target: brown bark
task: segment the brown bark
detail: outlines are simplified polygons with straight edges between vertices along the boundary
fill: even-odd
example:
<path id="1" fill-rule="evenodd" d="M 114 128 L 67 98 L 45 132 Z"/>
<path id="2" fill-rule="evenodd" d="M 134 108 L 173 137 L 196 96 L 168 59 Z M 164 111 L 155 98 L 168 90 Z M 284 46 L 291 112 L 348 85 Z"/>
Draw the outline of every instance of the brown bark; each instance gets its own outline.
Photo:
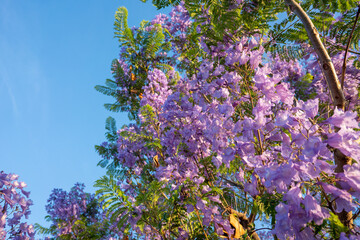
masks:
<path id="1" fill-rule="evenodd" d="M 340 173 L 344 172 L 344 168 L 343 167 L 348 164 L 349 166 L 351 163 L 351 158 L 343 154 L 340 150 L 336 149 L 335 148 L 334 153 L 335 162 L 336 166 L 335 171 L 336 173 Z M 340 220 L 345 226 L 346 226 L 351 229 L 353 228 L 353 215 L 351 211 L 349 212 L 343 211 L 337 214 Z M 337 184 L 335 185 L 339 188 L 341 188 L 341 186 Z"/>

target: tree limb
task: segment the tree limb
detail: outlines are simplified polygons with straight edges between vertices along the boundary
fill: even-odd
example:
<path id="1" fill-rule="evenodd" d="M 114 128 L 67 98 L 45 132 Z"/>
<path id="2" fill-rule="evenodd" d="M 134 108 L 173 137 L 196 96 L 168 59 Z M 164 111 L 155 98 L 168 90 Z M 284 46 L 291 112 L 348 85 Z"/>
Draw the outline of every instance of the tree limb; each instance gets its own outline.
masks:
<path id="1" fill-rule="evenodd" d="M 304 26 L 310 40 L 317 54 L 320 64 L 325 76 L 330 92 L 334 106 L 335 106 L 341 109 L 344 109 L 346 101 L 339 81 L 333 64 L 330 57 L 321 40 L 318 32 L 311 20 L 299 4 L 294 0 L 285 0 L 285 2 L 290 8 L 299 18 L 302 22 Z"/>
<path id="2" fill-rule="evenodd" d="M 358 20 L 360 12 L 360 5 L 359 3 L 358 9 L 354 23 L 352 30 L 349 37 L 345 51 L 345 53 L 343 63 L 342 69 L 341 82 L 341 89 L 343 90 L 344 83 L 346 70 L 346 64 L 347 54 L 349 50 L 350 43 Z"/>

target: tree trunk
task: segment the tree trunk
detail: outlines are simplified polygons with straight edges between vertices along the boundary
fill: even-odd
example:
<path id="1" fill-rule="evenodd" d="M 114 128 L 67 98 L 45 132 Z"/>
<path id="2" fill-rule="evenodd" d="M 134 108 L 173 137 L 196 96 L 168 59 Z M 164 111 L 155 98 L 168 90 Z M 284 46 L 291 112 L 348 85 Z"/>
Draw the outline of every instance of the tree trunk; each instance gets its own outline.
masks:
<path id="1" fill-rule="evenodd" d="M 311 20 L 299 4 L 294 0 L 284 0 L 285 2 L 290 8 L 299 18 L 302 22 L 318 57 L 319 62 L 326 80 L 331 96 L 334 106 L 340 109 L 344 110 L 345 104 L 346 103 L 344 95 L 334 67 L 330 57 L 327 51 L 322 43 L 318 32 Z M 351 164 L 351 158 L 347 157 L 339 150 L 335 148 L 334 154 L 334 158 L 336 166 L 335 172 L 339 173 L 344 172 L 343 166 L 347 164 Z M 338 214 L 339 220 L 346 226 L 351 229 L 353 225 L 352 224 L 352 212 L 344 211 Z M 339 184 L 336 186 L 340 188 Z"/>

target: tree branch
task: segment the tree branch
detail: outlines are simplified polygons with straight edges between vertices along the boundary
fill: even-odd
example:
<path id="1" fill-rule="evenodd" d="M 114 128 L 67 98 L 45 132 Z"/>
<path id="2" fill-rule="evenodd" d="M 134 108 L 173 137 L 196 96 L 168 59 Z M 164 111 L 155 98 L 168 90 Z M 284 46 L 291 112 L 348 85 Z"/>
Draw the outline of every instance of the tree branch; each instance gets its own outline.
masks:
<path id="1" fill-rule="evenodd" d="M 294 0 L 285 0 L 285 2 L 290 8 L 299 18 L 302 22 L 304 26 L 310 40 L 317 54 L 320 64 L 325 76 L 330 92 L 334 106 L 335 106 L 341 109 L 344 109 L 346 101 L 339 81 L 334 67 L 330 57 L 321 40 L 318 32 L 311 20 L 299 4 Z"/>
<path id="2" fill-rule="evenodd" d="M 343 46 L 338 43 L 339 44 L 333 43 L 328 39 L 326 39 L 323 35 L 319 33 L 320 37 L 324 38 L 324 41 L 332 46 L 337 48 L 337 50 L 344 50 L 347 48 Z M 348 52 L 355 54 L 360 55 L 360 52 L 352 51 L 354 50 L 349 49 Z"/>
<path id="3" fill-rule="evenodd" d="M 243 186 L 232 181 L 228 179 L 221 176 L 219 177 L 231 185 L 237 187 L 242 190 L 245 188 Z"/>
<path id="4" fill-rule="evenodd" d="M 345 78 L 346 66 L 347 52 L 348 54 L 350 44 L 353 34 L 354 31 L 359 17 L 360 11 L 360 5 L 359 3 L 358 9 L 354 23 L 352 30 L 349 37 L 345 51 L 345 53 L 343 63 L 342 69 L 341 82 L 341 88 L 343 91 L 344 82 Z"/>

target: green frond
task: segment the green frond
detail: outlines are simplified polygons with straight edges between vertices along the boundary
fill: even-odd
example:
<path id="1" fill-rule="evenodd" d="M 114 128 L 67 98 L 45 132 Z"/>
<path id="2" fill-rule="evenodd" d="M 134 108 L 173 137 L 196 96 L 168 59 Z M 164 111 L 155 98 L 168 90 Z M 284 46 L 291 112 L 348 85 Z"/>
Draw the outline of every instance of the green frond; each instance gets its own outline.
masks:
<path id="1" fill-rule="evenodd" d="M 116 93 L 116 89 L 104 86 L 98 85 L 96 85 L 95 87 L 95 91 L 96 90 L 101 93 L 108 96 L 116 96 L 117 92 Z"/>
<path id="2" fill-rule="evenodd" d="M 35 231 L 39 234 L 46 235 L 55 235 L 56 233 L 56 227 L 54 226 L 52 226 L 49 228 L 44 227 L 37 223 L 35 223 L 34 226 Z"/>
<path id="3" fill-rule="evenodd" d="M 111 79 L 106 79 L 105 84 L 106 86 L 112 89 L 116 89 L 118 87 L 116 81 L 115 81 Z"/>
<path id="4" fill-rule="evenodd" d="M 149 37 L 145 40 L 144 45 L 145 43 L 145 52 L 147 56 L 155 57 L 155 55 L 159 50 L 163 43 L 165 38 L 162 27 L 159 25 L 155 25 L 155 28 L 150 32 Z"/>
<path id="5" fill-rule="evenodd" d="M 102 204 L 103 208 L 108 210 L 107 214 L 108 214 L 112 223 L 117 222 L 122 213 L 130 208 L 131 204 L 128 200 L 128 198 L 117 184 L 117 182 L 112 175 L 104 176 L 95 182 L 94 187 L 97 188 L 96 195 L 99 196 L 99 200 Z"/>
<path id="6" fill-rule="evenodd" d="M 127 24 L 128 13 L 127 9 L 124 7 L 119 7 L 116 12 L 115 15 L 115 20 L 114 25 L 115 33 L 114 31 L 115 37 L 122 38 L 125 34 L 125 30 L 128 29 L 128 22 Z"/>
<path id="7" fill-rule="evenodd" d="M 104 168 L 108 165 L 109 161 L 108 159 L 102 159 L 102 161 L 101 159 L 97 165 L 98 166 L 102 167 L 103 168 Z"/>
<path id="8" fill-rule="evenodd" d="M 182 1 L 180 0 L 152 0 L 152 3 L 159 9 L 167 7 L 171 5 L 176 5 L 180 3 Z M 140 1 L 147 2 L 147 0 L 146 0 L 142 0 Z"/>
<path id="9" fill-rule="evenodd" d="M 123 105 L 116 103 L 112 104 L 104 104 L 105 109 L 106 109 L 113 112 L 118 112 L 126 110 L 124 108 L 123 110 Z"/>
<path id="10" fill-rule="evenodd" d="M 114 118 L 110 117 L 109 116 L 106 120 L 106 122 L 105 129 L 109 131 L 107 132 L 114 133 L 116 134 L 117 130 L 116 126 L 116 122 Z"/>
<path id="11" fill-rule="evenodd" d="M 306 54 L 303 49 L 302 47 L 298 46 L 295 45 L 295 46 L 283 44 L 276 44 L 270 46 L 269 51 L 271 52 L 275 55 L 280 55 L 278 56 L 282 59 L 289 60 L 301 59 Z"/>

